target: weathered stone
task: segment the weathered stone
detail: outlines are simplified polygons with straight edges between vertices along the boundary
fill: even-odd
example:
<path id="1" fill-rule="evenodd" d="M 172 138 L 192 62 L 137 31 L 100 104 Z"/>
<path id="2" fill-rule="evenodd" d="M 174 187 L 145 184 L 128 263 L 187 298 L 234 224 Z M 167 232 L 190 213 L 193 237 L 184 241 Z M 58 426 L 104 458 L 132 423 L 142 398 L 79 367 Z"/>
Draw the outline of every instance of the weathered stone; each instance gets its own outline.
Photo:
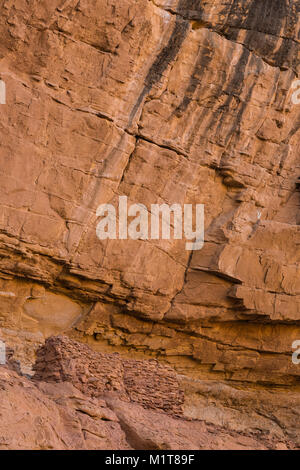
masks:
<path id="1" fill-rule="evenodd" d="M 0 338 L 13 348 L 23 373 L 31 374 L 36 351 L 50 335 L 65 334 L 103 353 L 117 352 L 133 360 L 154 359 L 171 365 L 188 380 L 218 382 L 221 390 L 217 405 L 222 417 L 227 398 L 222 396 L 225 385 L 242 390 L 247 398 L 255 397 L 258 389 L 272 396 L 272 403 L 286 418 L 281 426 L 296 433 L 293 418 L 286 410 L 279 391 L 297 394 L 300 366 L 292 363 L 292 343 L 300 338 L 300 279 L 299 106 L 292 102 L 292 85 L 300 73 L 299 33 L 300 3 L 294 0 L 205 0 L 88 0 L 72 1 L 2 0 L 0 24 L 0 79 L 6 83 L 6 105 L 1 104 L 0 149 Z M 96 209 L 102 203 L 116 204 L 121 195 L 127 196 L 129 203 L 142 203 L 149 209 L 152 203 L 205 204 L 205 244 L 201 251 L 187 252 L 184 240 L 98 240 Z M 194 408 L 204 409 L 201 394 L 193 394 Z M 244 409 L 242 397 L 238 405 Z"/>

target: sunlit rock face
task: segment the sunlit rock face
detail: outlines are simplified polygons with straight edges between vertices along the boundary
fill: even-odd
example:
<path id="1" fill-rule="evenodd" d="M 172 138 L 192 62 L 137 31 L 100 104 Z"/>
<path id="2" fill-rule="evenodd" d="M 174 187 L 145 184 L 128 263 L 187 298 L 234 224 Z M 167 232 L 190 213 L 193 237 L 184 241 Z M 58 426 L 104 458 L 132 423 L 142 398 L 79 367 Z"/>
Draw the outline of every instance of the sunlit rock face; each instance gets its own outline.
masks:
<path id="1" fill-rule="evenodd" d="M 300 366 L 292 363 L 292 343 L 300 338 L 300 193 L 296 183 L 300 173 L 300 106 L 292 98 L 294 84 L 300 75 L 299 48 L 300 5 L 297 0 L 94 0 L 46 1 L 0 0 L 0 79 L 6 84 L 6 104 L 1 104 L 0 135 L 0 337 L 13 349 L 24 373 L 31 374 L 36 350 L 48 336 L 62 333 L 88 344 L 98 352 L 118 352 L 130 358 L 157 358 L 172 365 L 185 379 L 185 414 L 219 425 L 222 420 L 237 430 L 243 417 L 244 427 L 254 426 L 258 419 L 265 433 L 279 423 L 284 432 L 296 433 L 300 402 L 298 398 Z M 117 207 L 119 196 L 127 196 L 129 204 L 194 204 L 205 204 L 205 242 L 202 251 L 186 251 L 185 240 L 98 240 L 96 207 L 107 202 Z M 293 416 L 287 410 L 286 393 L 293 393 Z M 262 394 L 261 405 L 256 404 L 258 393 Z"/>

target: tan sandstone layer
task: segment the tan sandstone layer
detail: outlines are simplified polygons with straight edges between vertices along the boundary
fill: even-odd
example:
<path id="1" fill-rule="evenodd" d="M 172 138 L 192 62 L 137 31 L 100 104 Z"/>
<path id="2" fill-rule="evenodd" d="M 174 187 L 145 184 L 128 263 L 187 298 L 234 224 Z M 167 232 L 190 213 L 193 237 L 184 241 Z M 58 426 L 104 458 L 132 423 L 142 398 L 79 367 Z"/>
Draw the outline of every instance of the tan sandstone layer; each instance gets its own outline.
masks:
<path id="1" fill-rule="evenodd" d="M 173 366 L 181 376 L 185 394 L 184 415 L 239 432 L 250 427 L 298 440 L 300 407 L 299 390 L 300 365 L 291 363 L 292 342 L 300 339 L 300 195 L 295 184 L 300 173 L 299 148 L 299 107 L 291 102 L 291 85 L 299 75 L 299 2 L 292 0 L 109 0 L 0 0 L 0 78 L 6 83 L 7 105 L 1 105 L 0 138 L 0 329 L 1 337 L 14 351 L 24 373 L 31 374 L 36 350 L 48 336 L 64 333 L 104 353 L 118 352 L 130 359 L 153 358 Z M 205 203 L 205 243 L 202 251 L 185 251 L 185 240 L 99 240 L 96 236 L 96 208 L 103 203 L 117 204 L 119 195 L 127 195 L 129 202 L 147 205 L 158 203 Z"/>

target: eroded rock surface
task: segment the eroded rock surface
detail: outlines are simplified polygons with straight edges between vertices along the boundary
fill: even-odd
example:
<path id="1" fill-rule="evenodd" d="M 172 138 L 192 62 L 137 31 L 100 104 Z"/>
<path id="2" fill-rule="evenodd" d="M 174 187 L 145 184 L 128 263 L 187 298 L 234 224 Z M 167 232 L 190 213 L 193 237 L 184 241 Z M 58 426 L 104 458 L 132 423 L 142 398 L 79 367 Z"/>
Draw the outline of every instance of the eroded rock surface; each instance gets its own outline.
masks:
<path id="1" fill-rule="evenodd" d="M 168 367 L 159 366 L 155 361 L 121 361 L 120 356 L 96 353 L 88 347 L 60 336 L 48 339 L 45 346 L 39 350 L 37 363 L 34 367 L 36 373 L 33 380 L 20 375 L 10 366 L 0 366 L 0 449 L 94 449 L 135 450 L 183 449 L 187 450 L 208 449 L 291 449 L 300 447 L 296 434 L 293 435 L 289 420 L 284 433 L 275 423 L 264 430 L 262 417 L 250 425 L 251 416 L 240 411 L 240 418 L 232 423 L 229 417 L 224 423 L 212 423 L 209 415 L 211 406 L 205 406 L 205 412 L 198 407 L 199 417 L 185 416 L 179 407 L 184 398 L 180 377 Z M 209 392 L 210 400 L 217 399 L 218 388 Z M 230 391 L 222 390 L 229 406 L 234 407 L 233 403 L 229 404 Z M 237 422 L 241 425 L 239 429 L 233 429 Z M 195 384 L 190 389 L 190 394 L 195 391 Z M 238 402 L 237 390 L 234 402 Z M 251 414 L 256 409 L 252 405 Z M 74 355 L 75 348 L 80 350 Z M 136 375 L 132 372 L 136 367 Z"/>
<path id="2" fill-rule="evenodd" d="M 0 393 L 1 397 L 0 404 L 1 415 L 0 426 L 0 449 L 45 450 L 55 449 L 59 450 L 86 449 L 131 449 L 121 428 L 117 416 L 109 409 L 104 400 L 93 400 L 82 395 L 79 390 L 73 387 L 71 383 L 51 384 L 42 383 L 37 385 L 33 383 L 25 377 L 21 377 L 11 370 L 0 365 Z"/>
<path id="3" fill-rule="evenodd" d="M 15 359 L 20 361 L 23 372 L 31 375 L 36 350 L 49 336 L 63 333 L 91 346 L 95 351 L 109 353 L 116 351 L 127 357 L 137 359 L 154 358 L 171 365 L 185 378 L 187 398 L 194 382 L 196 391 L 190 393 L 190 415 L 204 414 L 212 423 L 229 421 L 235 430 L 240 427 L 239 412 L 253 424 L 260 405 L 248 407 L 261 393 L 265 417 L 260 419 L 264 432 L 273 432 L 273 422 L 278 432 L 297 433 L 300 366 L 291 363 L 292 343 L 300 338 L 300 195 L 296 182 L 300 174 L 299 149 L 299 106 L 291 101 L 292 85 L 299 75 L 299 2 L 295 0 L 95 0 L 0 0 L 0 77 L 6 84 L 6 104 L 1 106 L 0 137 L 0 337 L 15 350 Z M 129 203 L 143 203 L 148 209 L 152 203 L 205 204 L 205 243 L 202 251 L 186 252 L 184 240 L 99 240 L 96 236 L 96 207 L 105 202 L 117 205 L 119 195 L 127 195 Z M 266 404 L 270 396 L 276 417 Z M 210 398 L 218 411 L 213 413 Z"/>

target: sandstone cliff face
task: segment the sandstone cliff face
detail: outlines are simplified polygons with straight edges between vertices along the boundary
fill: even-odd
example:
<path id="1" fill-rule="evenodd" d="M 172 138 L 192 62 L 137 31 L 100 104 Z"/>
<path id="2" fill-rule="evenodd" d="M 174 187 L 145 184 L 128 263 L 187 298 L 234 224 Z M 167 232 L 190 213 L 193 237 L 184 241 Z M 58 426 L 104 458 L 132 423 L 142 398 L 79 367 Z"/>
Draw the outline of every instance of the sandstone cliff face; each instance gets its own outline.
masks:
<path id="1" fill-rule="evenodd" d="M 37 347 L 50 335 L 63 333 L 106 353 L 117 351 L 130 358 L 157 358 L 172 365 L 181 375 L 185 394 L 184 415 L 237 430 L 247 427 L 297 437 L 300 408 L 299 391 L 300 366 L 291 362 L 293 340 L 300 340 L 300 194 L 295 185 L 300 172 L 299 147 L 299 107 L 291 102 L 291 85 L 299 75 L 299 2 L 291 0 L 152 0 L 52 0 L 0 0 L 0 77 L 7 85 L 7 105 L 1 105 L 0 242 L 0 337 L 12 346 L 24 372 L 31 373 Z M 128 202 L 149 205 L 157 203 L 205 204 L 205 247 L 200 251 L 186 252 L 184 240 L 99 240 L 96 236 L 96 208 L 103 203 L 117 204 L 119 194 L 128 196 Z"/>

